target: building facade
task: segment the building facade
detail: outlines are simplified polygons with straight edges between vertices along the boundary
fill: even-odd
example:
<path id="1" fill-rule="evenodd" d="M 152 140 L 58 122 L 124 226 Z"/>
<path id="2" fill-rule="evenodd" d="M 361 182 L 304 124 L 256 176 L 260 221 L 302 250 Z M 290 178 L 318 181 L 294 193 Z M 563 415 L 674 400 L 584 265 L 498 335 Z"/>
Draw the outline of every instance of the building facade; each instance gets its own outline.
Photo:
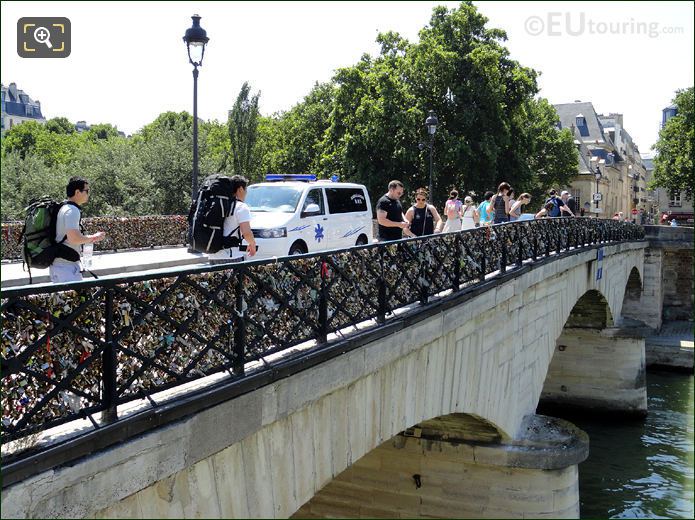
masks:
<path id="1" fill-rule="evenodd" d="M 639 193 L 640 183 L 646 189 L 646 173 L 640 159 L 635 159 L 635 155 L 639 156 L 637 148 L 624 128 L 621 114 L 611 114 L 604 116 L 596 113 L 592 103 L 576 101 L 572 103 L 554 105 L 559 117 L 559 128 L 569 128 L 574 137 L 574 141 L 578 154 L 578 174 L 572 181 L 568 189 L 573 195 L 586 216 L 592 214 L 604 218 L 610 218 L 621 211 L 626 218 L 632 217 L 631 212 L 636 206 L 634 194 Z M 601 198 L 597 205 L 594 196 L 598 192 Z M 600 171 L 600 177 L 597 181 L 597 175 Z"/>
<path id="2" fill-rule="evenodd" d="M 28 121 L 36 121 L 43 124 L 47 121 L 43 116 L 41 110 L 41 105 L 38 100 L 34 101 L 31 97 L 22 90 L 17 88 L 14 82 L 7 86 L 1 85 L 1 104 L 2 122 L 1 131 L 3 133 L 18 124 Z"/>

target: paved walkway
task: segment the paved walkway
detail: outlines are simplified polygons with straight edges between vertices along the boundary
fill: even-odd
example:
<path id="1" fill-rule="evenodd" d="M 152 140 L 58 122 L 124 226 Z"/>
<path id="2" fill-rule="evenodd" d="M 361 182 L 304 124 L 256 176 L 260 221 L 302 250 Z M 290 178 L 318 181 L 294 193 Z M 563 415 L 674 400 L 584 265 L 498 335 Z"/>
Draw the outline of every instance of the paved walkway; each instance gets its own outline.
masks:
<path id="1" fill-rule="evenodd" d="M 693 349 L 695 345 L 693 338 L 693 321 L 674 321 L 672 322 L 664 322 L 659 333 L 646 338 L 646 343 L 668 346 L 676 346 Z"/>
<path id="2" fill-rule="evenodd" d="M 207 263 L 207 257 L 199 253 L 189 253 L 186 247 L 182 247 L 148 249 L 115 253 L 94 253 L 91 270 L 98 276 L 147 271 L 155 270 L 177 266 Z M 11 263 L 3 263 L 0 267 L 1 288 L 14 287 L 29 284 L 29 275 L 20 261 Z M 50 282 L 48 269 L 32 269 L 33 284 Z"/>
<path id="3" fill-rule="evenodd" d="M 693 371 L 694 363 L 694 350 L 695 344 L 693 336 L 693 321 L 674 321 L 672 322 L 664 322 L 659 333 L 646 337 L 645 341 L 647 364 L 685 370 L 689 372 Z"/>

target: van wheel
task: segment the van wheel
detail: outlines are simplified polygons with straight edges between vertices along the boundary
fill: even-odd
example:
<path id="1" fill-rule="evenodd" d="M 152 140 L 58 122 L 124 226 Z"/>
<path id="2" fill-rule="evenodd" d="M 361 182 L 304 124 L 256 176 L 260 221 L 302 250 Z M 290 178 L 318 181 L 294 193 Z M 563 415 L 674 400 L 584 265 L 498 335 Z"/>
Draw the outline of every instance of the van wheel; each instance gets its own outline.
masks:
<path id="1" fill-rule="evenodd" d="M 294 255 L 298 255 L 307 253 L 307 249 L 305 245 L 300 241 L 296 241 L 298 242 L 293 243 L 290 249 L 288 254 L 291 256 Z"/>
<path id="2" fill-rule="evenodd" d="M 358 238 L 355 245 L 357 246 L 366 245 L 368 242 L 367 236 L 363 234 L 361 234 Z"/>

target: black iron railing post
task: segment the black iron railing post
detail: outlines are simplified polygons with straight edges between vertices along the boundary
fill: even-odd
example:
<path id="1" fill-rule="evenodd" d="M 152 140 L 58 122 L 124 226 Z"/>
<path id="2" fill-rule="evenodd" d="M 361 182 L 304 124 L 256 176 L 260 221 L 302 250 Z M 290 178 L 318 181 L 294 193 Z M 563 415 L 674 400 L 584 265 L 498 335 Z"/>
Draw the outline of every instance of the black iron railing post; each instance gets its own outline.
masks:
<path id="1" fill-rule="evenodd" d="M 453 280 L 452 289 L 454 293 L 458 291 L 461 284 L 460 280 L 461 274 L 461 264 L 463 256 L 463 250 L 461 242 L 461 233 L 456 233 L 454 240 L 455 245 L 454 250 L 454 275 Z"/>
<path id="2" fill-rule="evenodd" d="M 105 347 L 102 354 L 102 392 L 104 409 L 101 415 L 102 422 L 111 423 L 117 420 L 117 369 L 116 350 L 113 341 L 113 299 L 114 293 L 112 288 L 107 288 L 105 295 Z"/>
<path id="3" fill-rule="evenodd" d="M 485 281 L 486 271 L 486 252 L 484 248 L 481 255 L 480 266 L 480 281 L 483 282 Z M 488 243 L 487 241 L 486 244 Z"/>
<path id="4" fill-rule="evenodd" d="M 538 255 L 538 247 L 537 230 L 533 228 L 536 226 L 531 226 L 529 227 L 532 237 L 532 261 L 536 262 Z"/>
<path id="5" fill-rule="evenodd" d="M 522 228 L 523 230 L 522 224 L 517 224 L 516 233 L 515 234 L 518 246 L 517 251 L 518 252 L 516 264 L 517 267 L 522 267 L 523 263 L 524 248 L 522 238 Z"/>
<path id="6" fill-rule="evenodd" d="M 246 337 L 246 326 L 244 317 L 245 313 L 244 288 L 244 269 L 239 266 L 236 271 L 235 306 L 235 313 L 233 318 L 234 326 L 234 340 L 232 372 L 236 375 L 244 375 L 244 365 Z"/>
<path id="7" fill-rule="evenodd" d="M 418 282 L 420 294 L 420 304 L 425 305 L 428 301 L 428 289 L 426 275 L 426 254 L 425 249 L 430 245 L 430 240 L 420 241 L 416 246 L 418 250 L 418 259 L 419 273 Z"/>
<path id="8" fill-rule="evenodd" d="M 328 328 L 327 289 L 326 277 L 328 276 L 328 268 L 325 257 L 320 257 L 320 281 L 319 304 L 318 316 L 319 324 L 318 343 L 327 343 Z"/>
<path id="9" fill-rule="evenodd" d="M 561 255 L 562 244 L 563 232 L 563 228 L 564 222 L 560 221 L 556 223 L 557 231 L 557 238 L 556 251 L 557 255 Z"/>
<path id="10" fill-rule="evenodd" d="M 378 307 L 377 322 L 381 324 L 385 322 L 387 309 L 387 291 L 384 260 L 384 256 L 385 246 L 380 246 L 378 249 L 379 255 L 380 277 L 378 283 Z"/>
<path id="11" fill-rule="evenodd" d="M 499 269 L 500 273 L 505 273 L 507 264 L 507 242 L 505 230 L 502 228 L 498 233 L 498 238 L 500 242 L 501 251 L 500 260 L 500 267 Z"/>

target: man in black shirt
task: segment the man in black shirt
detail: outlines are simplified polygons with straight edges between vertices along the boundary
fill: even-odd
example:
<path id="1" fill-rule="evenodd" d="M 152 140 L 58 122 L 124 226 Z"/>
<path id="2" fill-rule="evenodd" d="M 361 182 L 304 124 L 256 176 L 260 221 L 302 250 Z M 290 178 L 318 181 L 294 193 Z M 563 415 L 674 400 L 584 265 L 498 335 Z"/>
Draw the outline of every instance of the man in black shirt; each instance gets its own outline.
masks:
<path id="1" fill-rule="evenodd" d="M 379 241 L 391 241 L 401 239 L 403 231 L 410 236 L 412 235 L 409 230 L 409 223 L 406 219 L 403 213 L 403 209 L 399 199 L 401 198 L 404 192 L 403 184 L 400 181 L 394 180 L 388 184 L 388 193 L 381 197 L 377 202 L 376 211 L 378 226 L 378 237 Z"/>
<path id="2" fill-rule="evenodd" d="M 575 198 L 567 191 L 562 191 L 561 195 L 561 199 L 566 207 L 569 211 L 569 215 L 573 217 L 577 215 L 578 211 Z"/>

